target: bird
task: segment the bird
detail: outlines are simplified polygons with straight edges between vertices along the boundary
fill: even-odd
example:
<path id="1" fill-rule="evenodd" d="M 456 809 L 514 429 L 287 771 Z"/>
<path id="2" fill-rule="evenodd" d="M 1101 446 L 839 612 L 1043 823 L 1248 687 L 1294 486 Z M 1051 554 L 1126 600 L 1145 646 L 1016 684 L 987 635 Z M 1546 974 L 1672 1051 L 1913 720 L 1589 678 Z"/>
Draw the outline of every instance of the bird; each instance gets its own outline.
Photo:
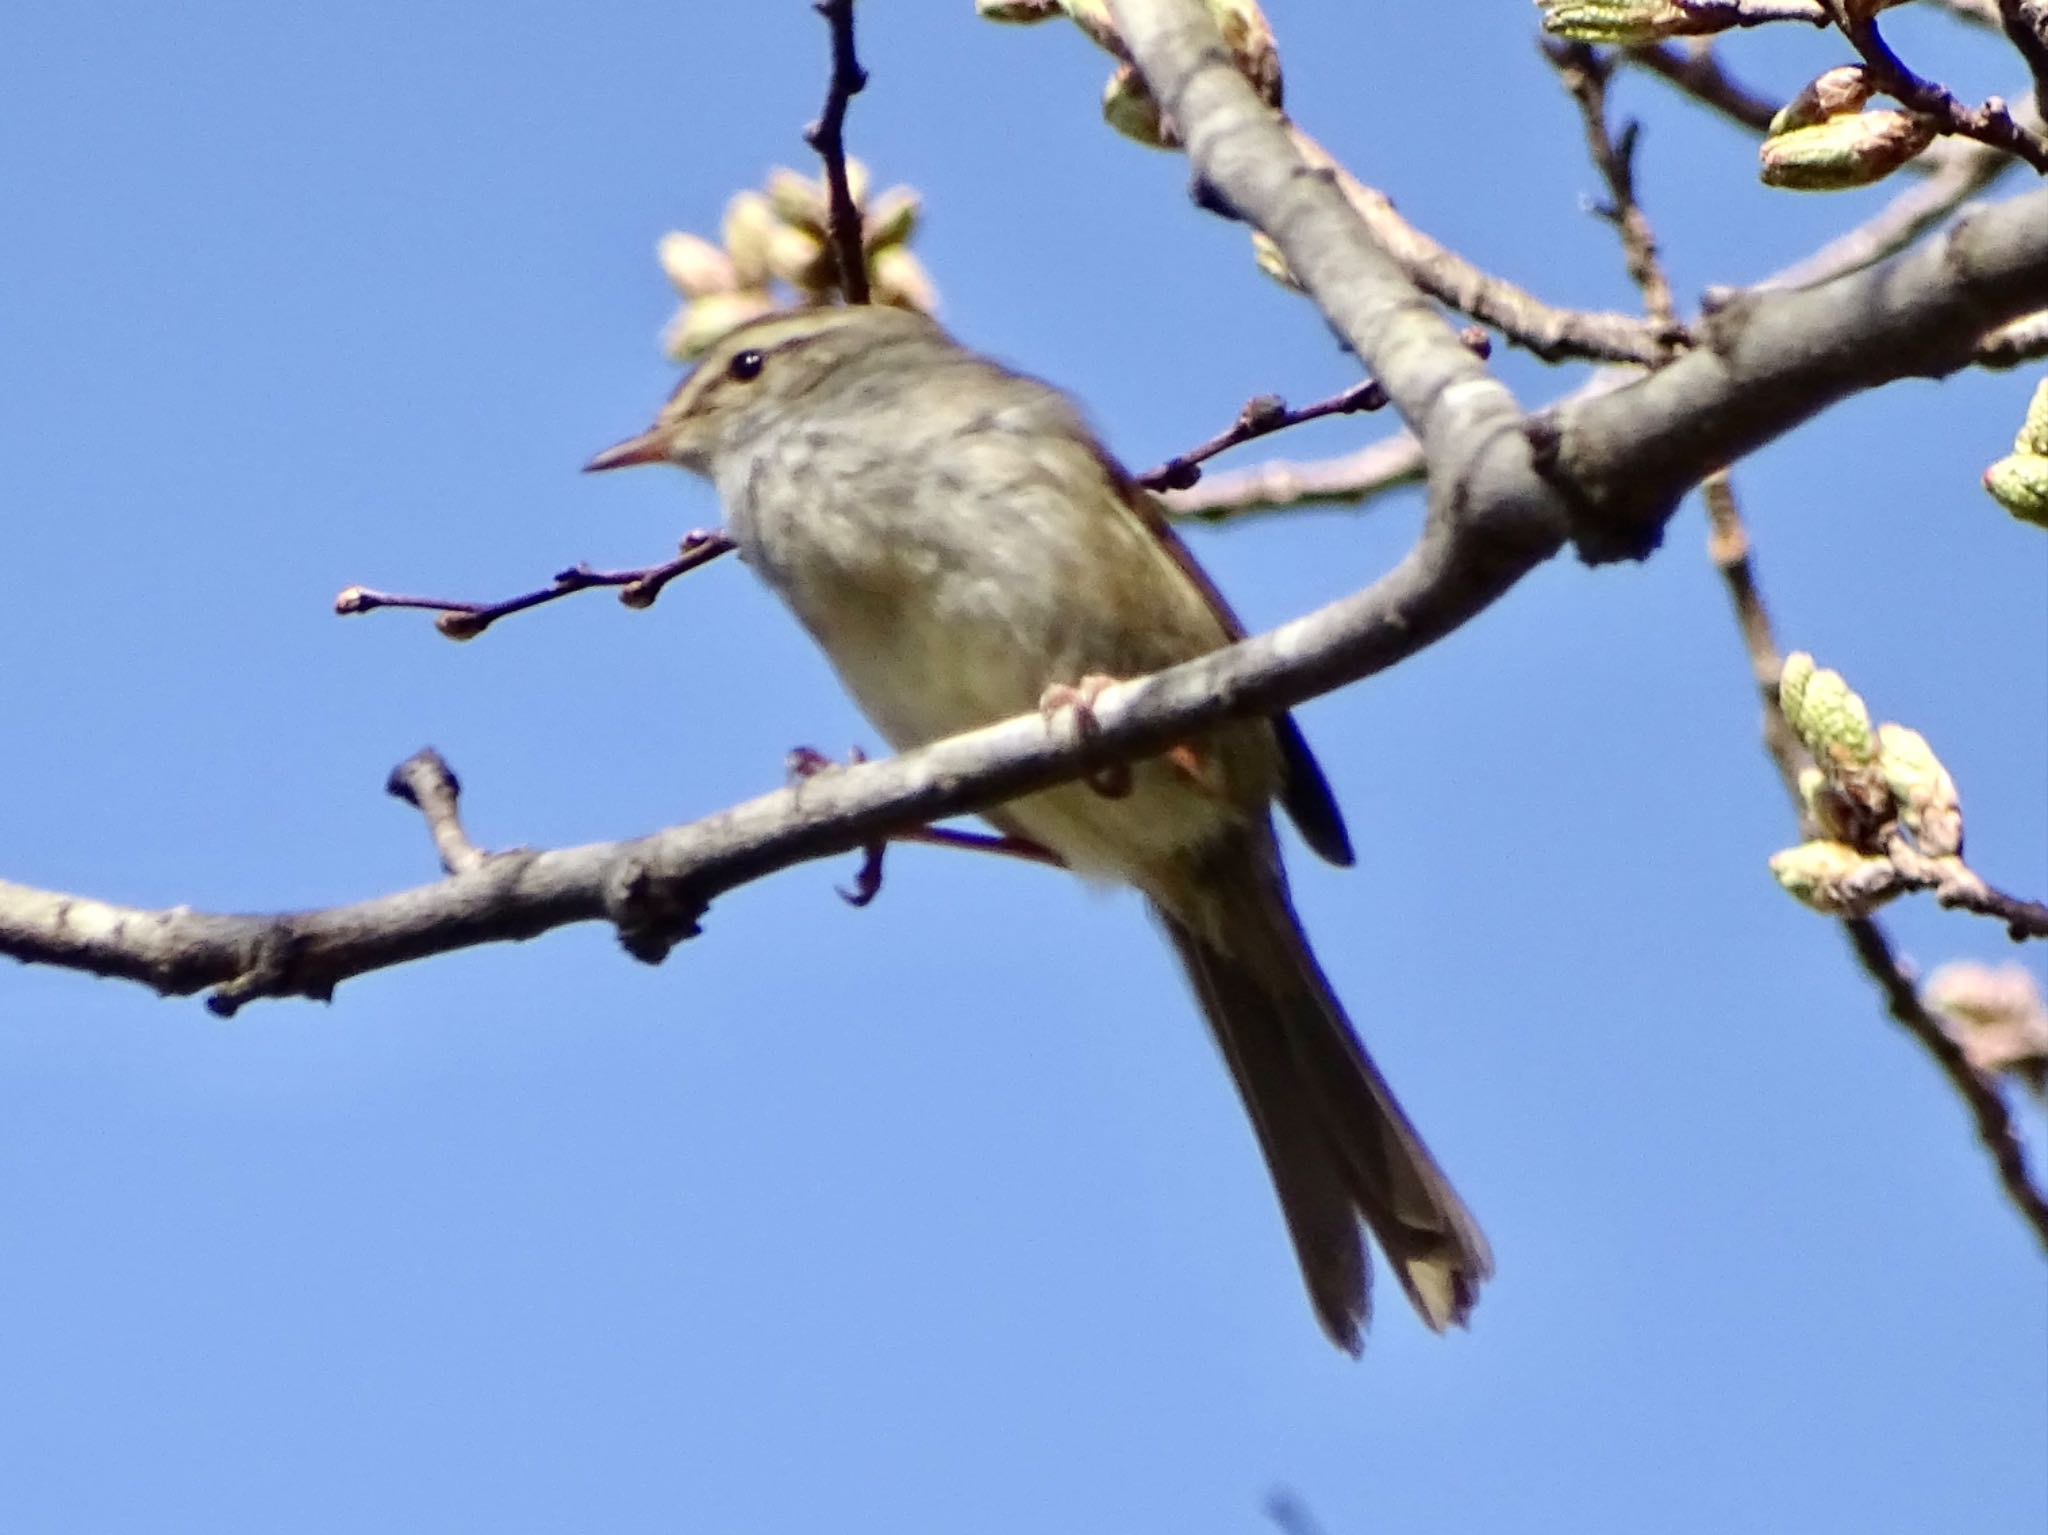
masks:
<path id="1" fill-rule="evenodd" d="M 767 314 L 724 334 L 682 380 L 648 429 L 592 457 L 587 471 L 666 462 L 713 482 L 738 552 L 814 638 L 863 713 L 897 751 L 1032 711 L 1085 710 L 1104 686 L 1208 654 L 1244 637 L 1244 628 L 1153 501 L 1101 443 L 1067 394 L 965 348 L 925 314 L 881 305 L 844 305 Z M 1277 803 L 1316 854 L 1342 867 L 1355 855 L 1329 784 L 1294 719 L 1285 713 L 1209 727 L 1107 782 L 1074 781 L 1007 801 L 986 818 L 1093 882 L 1136 887 L 1175 952 L 1260 1143 L 1316 1319 L 1336 1346 L 1358 1355 L 1372 1306 L 1368 1232 L 1422 1321 L 1434 1331 L 1465 1325 L 1494 1264 L 1484 1235 L 1366 1051 L 1312 950 L 1292 902 L 1271 813 Z"/>

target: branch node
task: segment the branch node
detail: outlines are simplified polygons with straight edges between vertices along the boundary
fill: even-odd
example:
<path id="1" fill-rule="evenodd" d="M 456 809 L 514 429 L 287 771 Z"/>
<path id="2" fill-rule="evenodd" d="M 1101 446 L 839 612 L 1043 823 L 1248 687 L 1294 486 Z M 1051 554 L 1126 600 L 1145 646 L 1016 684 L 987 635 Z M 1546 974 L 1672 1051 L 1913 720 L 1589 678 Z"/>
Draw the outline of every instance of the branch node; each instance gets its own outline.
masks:
<path id="1" fill-rule="evenodd" d="M 205 999 L 206 1008 L 221 1019 L 233 1018 L 244 1003 L 262 998 L 284 996 L 296 991 L 312 1000 L 332 1001 L 332 984 L 300 982 L 295 988 L 288 979 L 301 944 L 288 919 L 280 918 L 268 923 L 250 947 L 242 970 L 216 987 Z"/>
<path id="2" fill-rule="evenodd" d="M 660 964 L 679 942 L 700 935 L 699 919 L 708 909 L 708 903 L 689 892 L 682 882 L 661 878 L 640 855 L 623 858 L 603 890 L 604 911 L 614 925 L 623 948 L 632 957 L 646 964 Z"/>

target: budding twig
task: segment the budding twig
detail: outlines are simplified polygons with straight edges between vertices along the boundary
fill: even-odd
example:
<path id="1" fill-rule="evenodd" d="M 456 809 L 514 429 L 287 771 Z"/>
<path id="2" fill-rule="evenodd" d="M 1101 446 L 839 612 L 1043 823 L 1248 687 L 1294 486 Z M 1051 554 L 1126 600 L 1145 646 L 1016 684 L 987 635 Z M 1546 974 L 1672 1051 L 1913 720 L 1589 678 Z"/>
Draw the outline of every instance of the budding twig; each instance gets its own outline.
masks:
<path id="1" fill-rule="evenodd" d="M 476 637 L 500 618 L 595 588 L 616 588 L 623 605 L 640 610 L 651 606 L 667 583 L 737 547 L 722 533 L 697 529 L 683 537 L 676 558 L 654 566 L 616 571 L 597 571 L 582 563 L 557 573 L 549 586 L 490 603 L 388 593 L 354 585 L 336 596 L 335 612 L 345 617 L 387 608 L 437 611 L 436 627 L 447 637 L 461 641 Z"/>
<path id="2" fill-rule="evenodd" d="M 1881 924 L 1863 914 L 1845 918 L 1841 924 L 1859 964 L 1884 997 L 1887 1013 L 1919 1043 L 1966 1106 L 2007 1199 L 2044 1245 L 2048 1247 L 2048 1197 L 2036 1185 L 2007 1106 L 1994 1081 L 1976 1067 L 1927 1006 L 1910 971 L 1896 955 Z M 1703 486 L 1709 514 L 1711 558 L 1723 577 L 1760 696 L 1762 739 L 1795 806 L 1804 804 L 1799 780 L 1807 755 L 1780 703 L 1782 656 L 1755 572 L 1749 538 L 1726 469 L 1710 475 Z M 1636 199 L 1625 142 L 1616 142 L 1606 126 L 1602 75 L 1574 75 L 1561 59 L 1560 70 L 1584 117 L 1593 160 L 1607 181 L 1615 204 L 1612 221 L 1622 235 L 1630 270 L 1652 315 L 1671 300 L 1651 231 Z M 2000 910 L 2015 938 L 2021 937 L 2026 913 Z M 1944 904 L 1968 904 L 1951 890 L 1937 891 Z M 1893 851 L 1894 863 L 1914 853 L 1909 845 Z M 1997 895 L 1968 876 L 1987 895 Z"/>

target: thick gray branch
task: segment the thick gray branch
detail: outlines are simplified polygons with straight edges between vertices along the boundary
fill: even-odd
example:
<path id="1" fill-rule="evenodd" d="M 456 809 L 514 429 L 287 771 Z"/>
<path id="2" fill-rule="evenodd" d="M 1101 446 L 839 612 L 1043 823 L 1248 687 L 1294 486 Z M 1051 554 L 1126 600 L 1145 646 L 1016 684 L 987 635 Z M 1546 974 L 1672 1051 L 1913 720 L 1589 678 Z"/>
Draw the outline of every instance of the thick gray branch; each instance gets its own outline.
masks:
<path id="1" fill-rule="evenodd" d="M 1531 423 L 1550 477 L 1579 503 L 1574 525 L 1581 551 L 1590 558 L 1639 557 L 1653 548 L 1682 496 L 1708 471 L 1735 461 L 1852 393 L 1907 377 L 1940 378 L 1973 363 L 1980 338 L 2005 322 L 2048 305 L 2048 189 L 1967 214 L 1942 235 L 1884 263 L 1802 291 L 1731 296 L 1707 321 L 1704 345 L 1657 372 L 1618 390 L 1574 402 Z"/>

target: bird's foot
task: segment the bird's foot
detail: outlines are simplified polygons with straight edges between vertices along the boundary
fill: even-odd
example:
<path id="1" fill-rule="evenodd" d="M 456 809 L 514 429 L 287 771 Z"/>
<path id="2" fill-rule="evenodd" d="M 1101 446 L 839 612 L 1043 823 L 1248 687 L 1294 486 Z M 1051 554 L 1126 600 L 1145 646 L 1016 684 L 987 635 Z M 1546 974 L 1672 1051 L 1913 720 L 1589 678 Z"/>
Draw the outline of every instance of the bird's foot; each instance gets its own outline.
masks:
<path id="1" fill-rule="evenodd" d="M 1041 695 L 1039 707 L 1049 724 L 1065 714 L 1077 738 L 1086 740 L 1099 730 L 1093 707 L 1101 695 L 1120 680 L 1103 674 L 1090 673 L 1082 677 L 1077 684 L 1053 683 Z M 1132 792 L 1133 776 L 1130 763 L 1117 763 L 1093 770 L 1080 780 L 1096 793 L 1106 798 L 1124 798 Z"/>
<path id="2" fill-rule="evenodd" d="M 889 841 L 916 842 L 936 846 L 998 854 L 1062 868 L 1065 861 L 1040 843 L 1019 836 L 928 825 L 905 829 L 863 845 L 862 861 L 851 888 L 835 887 L 837 895 L 857 909 L 871 903 L 882 889 L 885 851 Z M 800 746 L 789 751 L 785 765 L 793 782 L 801 783 L 841 765 L 814 747 Z M 849 748 L 846 765 L 857 765 L 868 760 L 864 751 L 857 746 Z"/>

